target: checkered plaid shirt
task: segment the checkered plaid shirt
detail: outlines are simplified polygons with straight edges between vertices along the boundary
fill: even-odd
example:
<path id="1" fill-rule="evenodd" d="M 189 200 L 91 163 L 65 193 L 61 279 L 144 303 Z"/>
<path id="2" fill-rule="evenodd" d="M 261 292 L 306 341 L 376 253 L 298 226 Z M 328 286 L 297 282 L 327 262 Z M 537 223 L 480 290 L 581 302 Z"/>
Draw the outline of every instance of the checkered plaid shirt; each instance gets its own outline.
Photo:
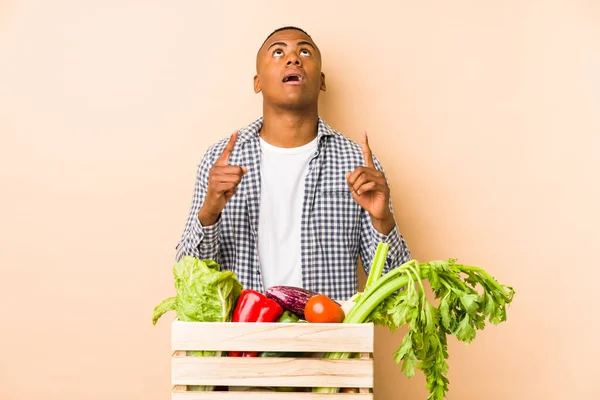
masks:
<path id="1" fill-rule="evenodd" d="M 301 225 L 301 259 L 303 288 L 323 294 L 337 300 L 345 300 L 353 295 L 358 288 L 356 269 L 359 253 L 366 273 L 368 274 L 378 242 L 387 242 L 390 246 L 384 272 L 409 260 L 410 256 L 409 249 L 396 227 L 387 235 L 381 234 L 374 228 L 369 214 L 354 201 L 346 182 L 346 173 L 364 164 L 360 146 L 327 125 L 323 120 L 319 119 L 318 125 L 317 150 L 309 162 L 309 171 L 306 177 Z M 248 167 L 248 171 L 238 186 L 236 194 L 229 201 L 215 224 L 211 226 L 202 226 L 198 218 L 198 213 L 207 192 L 209 171 L 229 140 L 226 138 L 209 147 L 199 166 L 190 213 L 182 236 L 176 248 L 176 261 L 186 255 L 215 260 L 225 269 L 233 271 L 244 288 L 264 292 L 257 246 L 260 196 L 260 156 L 259 133 L 264 120 L 260 118 L 239 131 L 237 141 L 229 159 L 229 164 Z M 379 162 L 374 156 L 374 163 L 377 169 L 383 170 Z"/>

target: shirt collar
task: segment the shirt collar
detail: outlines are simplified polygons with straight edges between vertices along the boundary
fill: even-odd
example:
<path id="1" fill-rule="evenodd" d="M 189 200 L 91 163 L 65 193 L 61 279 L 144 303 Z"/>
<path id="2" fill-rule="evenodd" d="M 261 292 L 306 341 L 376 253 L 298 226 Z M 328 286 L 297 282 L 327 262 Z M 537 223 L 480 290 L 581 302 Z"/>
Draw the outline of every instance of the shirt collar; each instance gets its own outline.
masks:
<path id="1" fill-rule="evenodd" d="M 259 132 L 263 125 L 263 117 L 261 117 L 256 120 L 238 131 L 238 140 L 240 144 L 244 144 L 248 140 L 259 137 Z M 317 137 L 319 144 L 322 138 L 326 136 L 331 136 L 335 135 L 335 131 L 320 117 L 318 119 L 318 132 Z"/>

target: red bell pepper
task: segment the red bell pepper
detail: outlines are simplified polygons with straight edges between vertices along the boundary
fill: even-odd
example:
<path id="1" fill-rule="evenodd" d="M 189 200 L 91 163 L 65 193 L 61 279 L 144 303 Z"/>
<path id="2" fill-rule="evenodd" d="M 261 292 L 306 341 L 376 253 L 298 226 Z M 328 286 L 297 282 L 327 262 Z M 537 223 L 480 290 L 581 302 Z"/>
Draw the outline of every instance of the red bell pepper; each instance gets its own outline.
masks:
<path id="1" fill-rule="evenodd" d="M 259 292 L 252 290 L 243 290 L 241 293 L 233 313 L 232 322 L 276 322 L 283 313 L 282 307 L 276 302 L 268 298 Z M 259 354 L 256 352 L 249 352 L 231 351 L 227 354 L 231 357 L 255 357 Z"/>

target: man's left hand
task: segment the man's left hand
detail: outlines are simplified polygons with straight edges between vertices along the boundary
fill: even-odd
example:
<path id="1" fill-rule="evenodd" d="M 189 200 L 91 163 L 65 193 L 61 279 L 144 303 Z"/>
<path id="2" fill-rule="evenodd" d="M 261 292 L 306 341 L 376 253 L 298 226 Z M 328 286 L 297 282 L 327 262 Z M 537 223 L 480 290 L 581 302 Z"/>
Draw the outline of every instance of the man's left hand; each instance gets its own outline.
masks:
<path id="1" fill-rule="evenodd" d="M 355 201 L 370 214 L 375 228 L 383 234 L 387 235 L 393 228 L 395 224 L 394 218 L 389 207 L 389 202 L 390 190 L 383 172 L 376 169 L 374 165 L 372 153 L 368 143 L 368 138 L 366 132 L 362 132 L 361 148 L 366 166 L 359 166 L 353 171 L 347 173 L 346 177 L 350 190 Z"/>

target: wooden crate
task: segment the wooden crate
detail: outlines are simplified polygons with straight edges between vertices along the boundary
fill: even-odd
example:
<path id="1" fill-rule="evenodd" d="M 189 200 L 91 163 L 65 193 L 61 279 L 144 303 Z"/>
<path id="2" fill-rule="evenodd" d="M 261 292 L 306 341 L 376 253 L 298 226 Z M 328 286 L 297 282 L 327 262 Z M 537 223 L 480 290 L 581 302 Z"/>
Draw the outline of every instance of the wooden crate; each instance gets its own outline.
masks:
<path id="1" fill-rule="evenodd" d="M 172 383 L 173 387 L 172 400 L 223 400 L 227 399 L 262 400 L 278 399 L 291 400 L 327 400 L 344 399 L 373 400 L 373 354 L 374 329 L 373 324 L 322 324 L 300 323 L 213 323 L 185 322 L 175 320 L 172 324 Z M 311 357 L 288 358 L 238 357 L 200 357 L 186 356 L 186 352 L 194 350 L 215 351 L 262 351 L 322 353 L 327 352 L 344 352 L 359 353 L 361 358 L 339 359 L 327 359 Z M 217 391 L 207 392 L 187 391 L 187 385 L 274 387 L 295 387 L 299 388 L 326 387 L 359 388 L 359 393 L 324 394 L 307 392 L 247 392 Z"/>

